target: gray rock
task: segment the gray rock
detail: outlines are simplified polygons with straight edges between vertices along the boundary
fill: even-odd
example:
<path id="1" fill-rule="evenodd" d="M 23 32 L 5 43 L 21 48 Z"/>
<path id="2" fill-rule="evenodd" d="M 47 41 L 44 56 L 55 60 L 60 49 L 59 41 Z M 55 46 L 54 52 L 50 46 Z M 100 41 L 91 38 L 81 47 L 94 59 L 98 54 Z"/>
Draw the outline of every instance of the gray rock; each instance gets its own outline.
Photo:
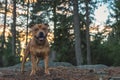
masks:
<path id="1" fill-rule="evenodd" d="M 68 67 L 73 67 L 73 65 L 69 63 L 65 62 L 55 62 L 49 61 L 49 67 L 55 67 L 59 66 Z M 20 63 L 18 64 L 17 64 L 13 66 L 2 68 L 0 68 L 0 69 L 5 70 L 9 69 L 10 70 L 16 71 L 20 71 L 21 65 L 21 63 Z M 25 71 L 29 70 L 30 68 L 31 70 L 31 62 L 29 61 L 25 63 Z M 44 61 L 42 59 L 39 63 L 40 68 L 41 67 L 44 67 Z"/>
<path id="2" fill-rule="evenodd" d="M 50 62 L 49 65 L 51 67 L 63 66 L 64 67 L 73 67 L 73 65 L 69 63 L 65 62 Z"/>
<path id="3" fill-rule="evenodd" d="M 0 71 L 0 77 L 4 76 L 3 75 L 2 71 L 1 73 Z"/>
<path id="4" fill-rule="evenodd" d="M 95 70 L 99 69 L 103 69 L 108 68 L 108 66 L 100 64 L 96 64 L 98 65 L 83 65 L 77 66 L 77 68 L 86 69 L 95 69 Z"/>
<path id="5" fill-rule="evenodd" d="M 109 80 L 120 80 L 120 77 L 110 77 L 112 78 L 108 79 Z"/>

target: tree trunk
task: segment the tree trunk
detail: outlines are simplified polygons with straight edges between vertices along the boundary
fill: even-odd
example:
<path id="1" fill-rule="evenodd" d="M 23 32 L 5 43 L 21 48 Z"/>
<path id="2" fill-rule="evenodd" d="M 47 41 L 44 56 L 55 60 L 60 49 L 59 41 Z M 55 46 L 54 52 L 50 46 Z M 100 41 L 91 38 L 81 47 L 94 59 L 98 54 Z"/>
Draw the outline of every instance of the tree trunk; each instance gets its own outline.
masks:
<path id="1" fill-rule="evenodd" d="M 13 35 L 12 40 L 12 54 L 15 55 L 16 53 L 16 0 L 13 0 L 13 22 L 11 30 L 12 28 L 12 37 Z"/>
<path id="2" fill-rule="evenodd" d="M 2 46 L 0 47 L 4 48 L 5 40 L 5 32 L 6 26 L 6 22 L 7 10 L 7 0 L 5 0 L 5 8 L 4 21 L 4 25 L 2 38 Z"/>
<path id="3" fill-rule="evenodd" d="M 26 34 L 26 44 L 27 46 L 28 36 L 28 26 L 29 22 L 28 24 L 29 18 L 29 2 L 31 1 L 28 0 L 27 7 L 27 21 Z"/>
<path id="4" fill-rule="evenodd" d="M 54 18 L 53 16 L 54 26 L 54 45 L 56 48 L 56 21 L 57 23 L 56 18 L 56 0 L 54 0 L 52 7 L 53 5 L 53 14 Z M 52 59 L 54 56 L 54 61 L 56 59 L 56 55 L 54 53 L 50 54 L 52 55 Z M 55 51 L 54 50 L 56 50 L 54 47 L 53 50 L 54 52 L 57 52 Z"/>
<path id="5" fill-rule="evenodd" d="M 89 29 L 89 21 L 90 23 L 89 18 L 89 10 L 88 3 L 89 5 L 89 0 L 85 0 L 86 10 L 86 37 L 87 49 L 87 64 L 91 64 L 91 57 L 90 46 L 90 42 Z"/>
<path id="6" fill-rule="evenodd" d="M 1 52 L 0 59 L 0 67 L 4 66 L 3 59 L 4 56 L 3 55 L 4 46 L 5 42 L 5 35 L 6 23 L 7 10 L 7 0 L 5 0 L 5 7 L 4 20 L 4 25 L 2 35 L 2 43 L 0 47 L 0 54 Z"/>
<path id="7" fill-rule="evenodd" d="M 73 23 L 74 27 L 75 41 L 75 53 L 76 57 L 77 65 L 81 65 L 83 62 L 81 50 L 81 46 L 80 48 L 81 44 L 80 33 L 80 29 L 79 25 L 80 27 L 80 23 L 78 11 L 78 0 L 73 0 L 73 6 L 74 10 L 73 11 L 73 17 L 74 17 L 73 21 L 74 19 Z"/>
<path id="8" fill-rule="evenodd" d="M 53 13 L 54 19 L 53 17 L 54 23 L 54 46 L 56 46 L 56 21 L 57 23 L 56 18 L 56 1 L 54 0 L 53 7 Z"/>

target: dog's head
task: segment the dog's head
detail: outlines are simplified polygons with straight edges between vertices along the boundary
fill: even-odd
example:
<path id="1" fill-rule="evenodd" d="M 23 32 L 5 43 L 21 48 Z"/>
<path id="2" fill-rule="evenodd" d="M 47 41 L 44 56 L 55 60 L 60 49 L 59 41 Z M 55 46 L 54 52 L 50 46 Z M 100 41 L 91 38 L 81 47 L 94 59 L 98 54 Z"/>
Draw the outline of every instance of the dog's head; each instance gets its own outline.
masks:
<path id="1" fill-rule="evenodd" d="M 32 28 L 32 34 L 34 38 L 37 42 L 38 43 L 40 44 L 45 41 L 48 33 L 48 25 L 46 24 L 35 24 Z"/>

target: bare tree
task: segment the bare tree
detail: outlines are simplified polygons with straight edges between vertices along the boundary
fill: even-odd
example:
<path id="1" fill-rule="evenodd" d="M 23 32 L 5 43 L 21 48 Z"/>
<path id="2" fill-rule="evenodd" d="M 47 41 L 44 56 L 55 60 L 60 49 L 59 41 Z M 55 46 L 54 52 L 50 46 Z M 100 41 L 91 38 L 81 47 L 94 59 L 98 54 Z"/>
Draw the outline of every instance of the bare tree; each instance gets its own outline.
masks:
<path id="1" fill-rule="evenodd" d="M 54 19 L 53 17 L 54 21 L 54 34 L 55 40 L 54 38 L 54 43 L 56 43 L 56 21 L 57 23 L 56 18 L 56 0 L 54 0 L 53 5 L 53 13 Z"/>
<path id="2" fill-rule="evenodd" d="M 89 3 L 89 0 L 85 0 L 86 10 L 86 36 L 87 48 L 87 64 L 91 64 L 91 57 L 90 46 L 90 42 L 89 29 L 89 23 L 90 25 L 89 21 L 90 23 L 89 18 L 89 5 L 88 7 Z"/>
<path id="3" fill-rule="evenodd" d="M 28 0 L 27 7 L 27 21 L 26 34 L 26 44 L 27 46 L 28 36 L 28 27 L 29 15 L 29 7 L 30 1 Z"/>
<path id="4" fill-rule="evenodd" d="M 54 0 L 52 5 L 53 9 L 53 14 L 54 18 L 53 16 L 54 26 L 54 45 L 56 48 L 56 26 L 57 22 L 56 17 L 56 9 L 57 5 L 56 0 Z M 50 50 L 52 51 L 51 56 L 51 60 L 55 60 L 56 56 L 55 53 L 57 52 L 54 50 Z"/>
<path id="5" fill-rule="evenodd" d="M 12 37 L 13 35 L 12 40 L 12 54 L 15 55 L 16 53 L 16 0 L 13 0 L 13 23 L 11 28 L 12 30 Z"/>
<path id="6" fill-rule="evenodd" d="M 1 48 L 4 48 L 5 40 L 5 32 L 6 26 L 6 22 L 7 10 L 7 0 L 5 0 L 5 7 L 4 20 L 4 24 L 2 37 L 2 44 Z"/>
<path id="7" fill-rule="evenodd" d="M 77 65 L 81 65 L 83 62 L 81 50 L 81 46 L 80 48 L 81 44 L 80 33 L 80 26 L 79 28 L 80 24 L 80 23 L 78 11 L 78 0 L 71 0 L 73 1 L 73 5 L 74 11 L 73 9 L 73 14 L 74 20 L 73 18 L 74 22 L 73 23 L 74 27 L 75 41 L 75 51 L 76 57 Z"/>
<path id="8" fill-rule="evenodd" d="M 5 0 L 5 9 L 4 13 L 5 11 L 4 16 L 4 25 L 2 35 L 2 42 L 0 48 L 0 53 L 3 54 L 3 52 L 5 41 L 5 35 L 6 23 L 7 10 L 7 0 Z M 4 65 L 3 60 L 4 56 L 0 56 L 0 65 L 3 66 Z"/>

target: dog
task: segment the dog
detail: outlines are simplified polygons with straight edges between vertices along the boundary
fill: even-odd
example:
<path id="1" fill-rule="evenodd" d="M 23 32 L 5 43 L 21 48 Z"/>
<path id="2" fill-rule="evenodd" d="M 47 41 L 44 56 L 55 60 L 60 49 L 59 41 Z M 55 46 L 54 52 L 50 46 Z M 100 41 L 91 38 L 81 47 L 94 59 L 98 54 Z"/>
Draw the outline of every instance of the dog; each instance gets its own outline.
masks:
<path id="1" fill-rule="evenodd" d="M 30 75 L 35 75 L 36 73 L 39 69 L 38 65 L 40 58 L 43 58 L 44 59 L 45 69 L 45 74 L 50 74 L 48 67 L 48 61 L 50 49 L 49 44 L 47 39 L 48 29 L 48 25 L 46 24 L 35 24 L 32 28 L 32 32 L 31 30 L 32 34 L 32 38 L 29 42 L 25 50 L 24 55 L 22 59 L 21 71 L 23 74 L 24 70 L 24 65 L 26 61 L 26 59 L 30 53 L 31 57 L 32 69 Z"/>

